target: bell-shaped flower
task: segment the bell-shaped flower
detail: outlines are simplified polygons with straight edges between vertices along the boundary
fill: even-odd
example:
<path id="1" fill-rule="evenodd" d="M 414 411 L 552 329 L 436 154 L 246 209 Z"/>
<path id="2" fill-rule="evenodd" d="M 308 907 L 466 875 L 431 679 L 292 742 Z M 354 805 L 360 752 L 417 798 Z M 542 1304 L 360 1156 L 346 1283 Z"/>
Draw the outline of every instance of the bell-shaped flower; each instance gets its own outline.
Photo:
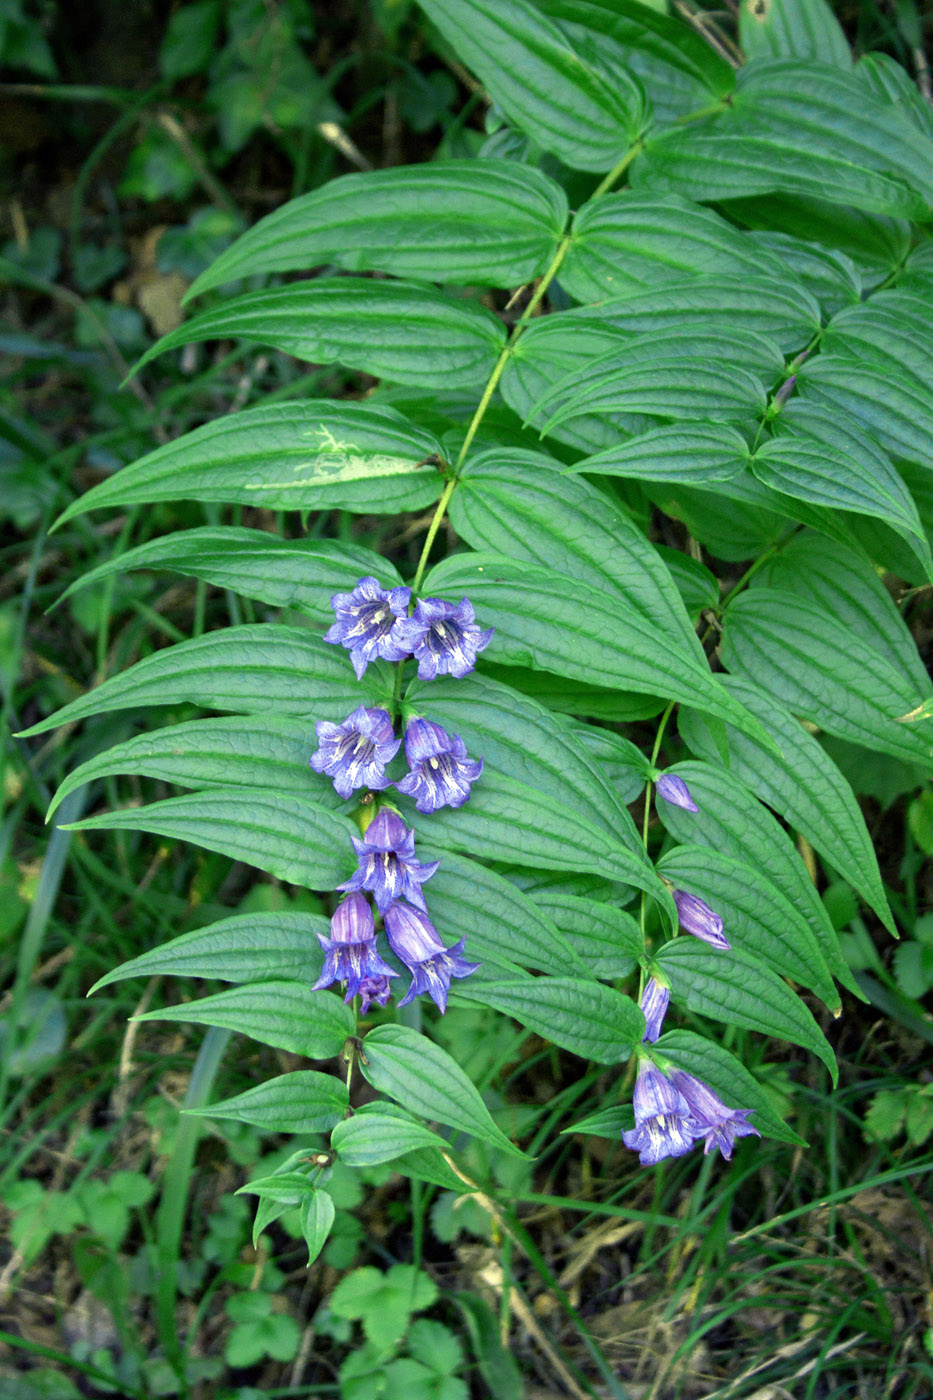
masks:
<path id="1" fill-rule="evenodd" d="M 349 1002 L 369 979 L 380 978 L 387 979 L 399 975 L 377 953 L 374 920 L 369 902 L 362 894 L 351 893 L 338 907 L 331 920 L 330 937 L 318 933 L 319 942 L 326 953 L 322 973 L 311 990 L 323 989 L 339 981 L 347 982 L 345 1001 Z"/>
<path id="2" fill-rule="evenodd" d="M 663 1023 L 670 1001 L 670 989 L 658 981 L 656 977 L 652 976 L 644 990 L 639 1004 L 646 1020 L 646 1030 L 642 1041 L 650 1043 L 656 1042 L 661 1033 Z"/>
<path id="3" fill-rule="evenodd" d="M 653 1165 L 665 1158 L 682 1156 L 691 1149 L 696 1135 L 689 1105 L 683 1096 L 668 1078 L 652 1064 L 643 1061 L 639 1069 L 633 1099 L 635 1128 L 622 1133 L 622 1139 L 626 1147 L 639 1153 L 641 1165 Z"/>
<path id="4" fill-rule="evenodd" d="M 656 779 L 656 791 L 658 796 L 668 803 L 693 813 L 697 813 L 700 809 L 694 801 L 686 784 L 678 775 L 664 773 Z"/>
<path id="5" fill-rule="evenodd" d="M 735 1139 L 750 1135 L 760 1136 L 758 1130 L 747 1121 L 750 1110 L 730 1110 L 705 1083 L 686 1071 L 675 1069 L 670 1074 L 671 1082 L 689 1106 L 696 1136 L 705 1139 L 705 1154 L 718 1147 L 725 1159 L 730 1160 Z"/>
<path id="6" fill-rule="evenodd" d="M 339 795 L 346 799 L 357 788 L 383 789 L 389 785 L 384 769 L 400 748 L 401 740 L 395 738 L 389 713 L 381 708 L 367 708 L 360 706 L 339 725 L 320 720 L 315 726 L 319 747 L 309 761 L 313 770 L 330 776 Z"/>
<path id="7" fill-rule="evenodd" d="M 392 904 L 384 915 L 385 928 L 391 949 L 408 968 L 412 975 L 411 986 L 399 1006 L 406 1005 L 419 995 L 427 993 L 443 1013 L 446 1007 L 451 978 L 465 978 L 477 970 L 480 964 L 466 961 L 463 957 L 465 938 L 449 949 L 445 947 L 427 914 L 403 904 Z"/>
<path id="8" fill-rule="evenodd" d="M 384 974 L 379 976 L 367 977 L 361 979 L 358 990 L 361 999 L 360 1004 L 360 1014 L 365 1016 L 373 1004 L 382 1008 L 386 1007 L 391 991 L 388 975 Z"/>
<path id="9" fill-rule="evenodd" d="M 408 721 L 405 733 L 405 751 L 410 771 L 404 779 L 396 783 L 397 790 L 414 797 L 418 812 L 430 813 L 444 806 L 458 808 L 468 800 L 472 783 L 482 774 L 483 760 L 470 760 L 464 742 L 456 735 L 450 735 L 438 724 L 419 716 Z"/>
<path id="10" fill-rule="evenodd" d="M 376 816 L 361 839 L 351 837 L 359 862 L 357 870 L 350 879 L 337 887 L 341 890 L 353 891 L 366 890 L 372 892 L 381 914 L 394 902 L 404 898 L 421 910 L 426 910 L 421 885 L 435 874 L 440 862 L 422 863 L 415 858 L 415 835 L 395 812 L 385 807 Z"/>
<path id="11" fill-rule="evenodd" d="M 324 641 L 348 648 L 357 679 L 361 679 L 370 661 L 379 658 L 394 662 L 406 659 L 411 649 L 399 645 L 392 637 L 392 631 L 398 620 L 406 616 L 411 590 L 406 587 L 397 587 L 390 590 L 383 589 L 375 578 L 367 576 L 361 579 L 350 593 L 335 593 L 330 599 L 337 618 L 325 635 Z"/>
<path id="12" fill-rule="evenodd" d="M 700 898 L 680 890 L 674 890 L 673 897 L 681 926 L 689 932 L 719 950 L 729 950 L 731 946 L 723 932 L 724 926 L 722 918 Z"/>
<path id="13" fill-rule="evenodd" d="M 411 617 L 402 617 L 393 627 L 392 640 L 413 654 L 418 663 L 418 678 L 430 680 L 445 673 L 461 679 L 475 669 L 477 653 L 489 645 L 494 629 L 481 630 L 476 623 L 473 605 L 464 597 L 458 605 L 434 597 L 418 601 Z"/>

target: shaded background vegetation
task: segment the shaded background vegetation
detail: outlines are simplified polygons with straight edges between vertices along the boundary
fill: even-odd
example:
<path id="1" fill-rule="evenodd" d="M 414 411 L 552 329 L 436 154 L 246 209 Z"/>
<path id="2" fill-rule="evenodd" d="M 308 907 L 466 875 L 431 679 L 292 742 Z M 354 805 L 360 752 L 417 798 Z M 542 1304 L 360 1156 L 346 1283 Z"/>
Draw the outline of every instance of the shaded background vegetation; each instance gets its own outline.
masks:
<path id="1" fill-rule="evenodd" d="M 114 963 L 231 911 L 320 907 L 318 900 L 218 857 L 127 833 L 75 837 L 43 825 L 50 794 L 78 761 L 144 726 L 145 715 L 107 716 L 27 747 L 9 735 L 160 646 L 228 622 L 263 620 L 266 612 L 221 590 L 155 575 L 117 577 L 49 611 L 74 576 L 160 532 L 217 521 L 210 511 L 185 503 L 47 530 L 73 496 L 156 444 L 272 391 L 282 397 L 364 394 L 366 376 L 302 365 L 280 354 L 194 346 L 120 387 L 129 365 L 154 338 L 179 322 L 184 288 L 237 233 L 280 203 L 341 173 L 478 151 L 487 103 L 405 0 L 207 0 L 186 4 L 0 2 L 2 229 L 0 420 L 0 653 L 4 730 L 0 875 L 0 1111 L 0 1188 L 9 1240 L 0 1262 L 0 1396 L 318 1394 L 506 1397 L 528 1395 L 921 1396 L 930 1394 L 931 1025 L 922 1003 L 933 982 L 929 857 L 933 852 L 933 801 L 905 764 L 832 750 L 860 791 L 905 940 L 894 950 L 826 869 L 813 871 L 868 999 L 828 1026 L 843 1072 L 838 1093 L 803 1055 L 734 1033 L 730 1044 L 757 1070 L 810 1149 L 744 1142 L 731 1165 L 690 1159 L 647 1173 L 614 1141 L 560 1135 L 560 1129 L 616 1093 L 611 1071 L 591 1070 L 485 1010 L 451 1010 L 436 1033 L 484 1088 L 506 1126 L 531 1136 L 532 1166 L 474 1148 L 476 1170 L 496 1182 L 487 1210 L 380 1169 L 334 1182 L 339 1221 L 322 1260 L 307 1272 L 296 1222 L 285 1217 L 253 1243 L 247 1201 L 229 1195 L 258 1163 L 277 1164 L 292 1148 L 256 1129 L 179 1118 L 178 1107 L 214 1069 L 193 1030 L 127 1020 L 169 994 L 157 982 L 120 984 L 88 1003 L 85 992 Z M 910 5 L 838 7 L 856 49 L 885 48 L 927 83 L 921 22 Z M 323 513 L 307 522 L 312 536 L 361 539 L 411 572 L 422 523 Z M 218 1089 L 230 1095 L 297 1060 L 236 1041 L 219 1068 Z M 352 1359 L 362 1329 L 388 1343 L 382 1390 L 353 1377 Z M 141 796 L 139 781 L 116 793 L 111 780 L 69 797 L 62 817 Z M 909 599 L 907 617 L 928 656 L 932 628 L 928 594 Z M 273 512 L 242 510 L 237 523 L 283 529 Z M 334 1285 L 356 1266 L 370 1267 L 355 1295 Z M 397 1348 L 409 1311 L 419 1318 Z M 712 18 L 735 35 L 727 10 Z"/>

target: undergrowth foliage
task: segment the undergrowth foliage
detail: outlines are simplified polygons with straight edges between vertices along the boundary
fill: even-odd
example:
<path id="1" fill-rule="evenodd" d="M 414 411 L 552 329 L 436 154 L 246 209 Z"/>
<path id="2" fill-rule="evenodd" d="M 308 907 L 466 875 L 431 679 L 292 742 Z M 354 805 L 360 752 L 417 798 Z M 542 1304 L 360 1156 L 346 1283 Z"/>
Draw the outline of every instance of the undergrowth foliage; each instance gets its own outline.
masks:
<path id="1" fill-rule="evenodd" d="M 493 99 L 480 156 L 342 177 L 270 214 L 223 253 L 189 292 L 204 306 L 141 359 L 201 341 L 235 338 L 381 379 L 367 399 L 260 404 L 203 425 L 117 472 L 73 503 L 63 516 L 182 499 L 287 512 L 426 513 L 423 551 L 411 580 L 368 548 L 217 524 L 160 537 L 94 570 L 72 588 L 136 567 L 175 570 L 306 619 L 234 626 L 161 649 L 33 727 L 34 734 L 110 710 L 190 702 L 232 715 L 188 721 L 120 743 L 72 772 L 54 801 L 95 777 L 139 773 L 187 787 L 186 795 L 83 819 L 74 828 L 140 830 L 201 845 L 333 898 L 333 919 L 287 912 L 240 915 L 175 939 L 110 972 L 98 985 L 157 972 L 229 981 L 229 989 L 145 1015 L 230 1029 L 326 1065 L 286 1074 L 206 1110 L 276 1130 L 327 1133 L 248 1190 L 259 1197 L 257 1231 L 297 1203 L 312 1260 L 334 1221 L 329 1170 L 380 1164 L 447 1189 L 475 1189 L 458 1159 L 458 1133 L 520 1155 L 461 1066 L 430 1034 L 449 997 L 507 1015 L 571 1054 L 619 1069 L 619 1094 L 576 1130 L 622 1139 L 646 1164 L 756 1134 L 799 1143 L 751 1072 L 714 1037 L 717 1023 L 803 1046 L 835 1074 L 834 1054 L 801 991 L 840 1014 L 839 985 L 858 991 L 790 827 L 896 933 L 869 835 L 847 779 L 816 736 L 822 733 L 930 770 L 933 689 L 881 571 L 921 586 L 933 576 L 933 408 L 931 402 L 933 115 L 894 60 L 870 54 L 855 64 L 830 12 L 811 0 L 788 25 L 744 16 L 747 62 L 738 67 L 684 24 L 627 0 L 420 0 L 440 39 Z M 620 724 L 657 719 L 650 753 L 621 735 Z M 350 1108 L 357 1074 L 378 1096 Z M 698 1013 L 706 1033 L 677 1027 L 683 1012 Z M 445 521 L 464 547 L 442 557 Z"/>

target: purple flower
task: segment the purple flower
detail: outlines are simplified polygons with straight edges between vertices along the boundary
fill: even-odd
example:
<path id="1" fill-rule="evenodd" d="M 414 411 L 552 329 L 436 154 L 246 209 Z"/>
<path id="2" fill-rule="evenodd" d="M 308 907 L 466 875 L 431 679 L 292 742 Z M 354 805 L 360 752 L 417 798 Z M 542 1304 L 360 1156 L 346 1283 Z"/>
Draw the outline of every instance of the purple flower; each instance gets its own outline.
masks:
<path id="1" fill-rule="evenodd" d="M 411 592 L 410 588 L 398 587 L 388 590 L 383 589 L 374 577 L 363 577 L 350 593 L 336 593 L 330 599 L 337 619 L 324 636 L 324 641 L 341 646 L 348 648 L 357 679 L 361 679 L 370 661 L 380 658 L 393 662 L 403 660 L 409 653 L 409 649 L 398 645 L 391 634 L 398 620 L 406 616 Z"/>
<path id="2" fill-rule="evenodd" d="M 366 1015 L 373 1004 L 384 1008 L 390 996 L 391 990 L 387 974 L 377 976 L 361 978 L 358 990 L 361 999 L 360 1008 L 360 1015 Z"/>
<path id="3" fill-rule="evenodd" d="M 414 797 L 418 812 L 430 813 L 446 805 L 457 809 L 468 800 L 472 783 L 481 775 L 484 761 L 469 759 L 464 742 L 456 735 L 450 735 L 438 724 L 416 716 L 408 722 L 405 733 L 405 750 L 410 772 L 405 778 L 396 784 L 398 790 Z"/>
<path id="4" fill-rule="evenodd" d="M 690 1151 L 696 1135 L 689 1105 L 677 1088 L 655 1066 L 643 1061 L 639 1069 L 634 1094 L 635 1129 L 622 1132 L 622 1140 L 627 1147 L 638 1152 L 641 1165 L 653 1165 L 667 1157 L 678 1157 Z"/>
<path id="5" fill-rule="evenodd" d="M 415 837 L 396 813 L 385 807 L 374 819 L 361 839 L 350 837 L 359 859 L 358 869 L 351 878 L 336 888 L 350 891 L 367 890 L 372 892 L 381 914 L 395 901 L 404 898 L 420 909 L 427 910 L 420 885 L 432 877 L 441 862 L 423 864 L 415 858 Z"/>
<path id="6" fill-rule="evenodd" d="M 372 979 L 386 979 L 399 975 L 376 953 L 376 938 L 373 915 L 368 900 L 361 894 L 351 893 L 338 907 L 331 921 L 331 938 L 318 933 L 319 941 L 326 954 L 322 973 L 311 990 L 317 990 L 328 987 L 338 981 L 347 981 L 345 1002 L 349 1002 L 361 989 L 362 984 Z"/>
<path id="7" fill-rule="evenodd" d="M 672 1071 L 671 1078 L 673 1085 L 689 1106 L 696 1136 L 705 1138 L 705 1155 L 717 1146 L 726 1160 L 731 1158 L 734 1139 L 754 1134 L 760 1137 L 758 1130 L 746 1120 L 751 1110 L 730 1110 L 704 1082 L 687 1072 L 677 1069 Z"/>
<path id="8" fill-rule="evenodd" d="M 408 1005 L 417 995 L 428 993 L 443 1014 L 446 1007 L 451 978 L 465 978 L 477 970 L 480 964 L 465 961 L 463 957 L 465 938 L 447 950 L 426 914 L 402 904 L 392 904 L 383 916 L 390 947 L 412 973 L 411 987 L 398 1006 Z"/>
<path id="9" fill-rule="evenodd" d="M 696 814 L 700 810 L 693 800 L 686 783 L 678 776 L 671 774 L 661 774 L 656 781 L 656 791 L 658 796 L 669 803 Z"/>
<path id="10" fill-rule="evenodd" d="M 477 653 L 489 645 L 494 629 L 483 631 L 476 625 L 473 605 L 464 597 L 458 606 L 435 598 L 419 600 L 411 617 L 403 617 L 393 626 L 392 641 L 413 654 L 418 662 L 418 678 L 430 680 L 446 673 L 459 678 L 465 677 L 474 669 Z"/>
<path id="11" fill-rule="evenodd" d="M 655 1042 L 660 1036 L 663 1022 L 670 1002 L 670 989 L 662 984 L 653 975 L 644 990 L 640 1003 L 646 1022 L 646 1029 L 643 1041 L 651 1043 Z"/>
<path id="12" fill-rule="evenodd" d="M 731 946 L 723 932 L 723 920 L 702 899 L 680 890 L 674 890 L 673 896 L 680 923 L 684 929 L 719 950 L 729 950 Z"/>
<path id="13" fill-rule="evenodd" d="M 347 799 L 356 788 L 366 787 L 379 790 L 390 785 L 384 770 L 399 748 L 401 741 L 395 738 L 391 720 L 387 710 L 360 706 L 338 725 L 321 720 L 315 725 L 319 746 L 309 762 L 315 772 L 331 775 L 336 790 L 341 797 Z"/>

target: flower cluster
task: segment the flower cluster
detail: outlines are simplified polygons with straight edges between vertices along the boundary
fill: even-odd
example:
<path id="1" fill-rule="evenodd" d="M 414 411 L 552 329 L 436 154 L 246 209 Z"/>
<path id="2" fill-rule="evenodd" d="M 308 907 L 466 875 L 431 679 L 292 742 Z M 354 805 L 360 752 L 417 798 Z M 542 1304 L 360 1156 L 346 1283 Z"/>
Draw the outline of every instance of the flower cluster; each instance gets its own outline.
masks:
<path id="1" fill-rule="evenodd" d="M 372 1004 L 385 1006 L 391 993 L 390 980 L 399 974 L 378 954 L 375 916 L 366 894 L 372 894 L 390 949 L 411 973 L 411 983 L 400 1007 L 426 992 L 444 1013 L 451 980 L 468 976 L 480 966 L 463 958 L 464 940 L 447 949 L 430 920 L 422 887 L 435 873 L 440 862 L 422 863 L 415 856 L 415 835 L 391 806 L 383 806 L 359 838 L 351 838 L 358 861 L 356 872 L 337 889 L 347 894 L 331 920 L 330 937 L 319 936 L 326 957 L 315 990 L 344 981 L 347 1002 L 359 994 L 364 1015 Z M 472 786 L 482 773 L 483 761 L 471 759 L 461 738 L 421 715 L 410 715 L 403 735 L 408 774 L 394 782 L 385 772 L 402 745 L 387 709 L 360 706 L 338 724 L 322 721 L 315 726 L 319 746 L 309 761 L 312 769 L 331 778 L 338 794 L 347 800 L 359 788 L 378 793 L 392 786 L 413 798 L 418 812 L 431 813 L 442 807 L 460 808 L 469 798 Z M 419 600 L 409 616 L 410 588 L 383 589 L 375 578 L 365 577 L 348 593 L 337 593 L 330 599 L 336 618 L 324 640 L 347 648 L 358 680 L 376 659 L 399 663 L 412 657 L 418 664 L 418 677 L 428 681 L 444 674 L 463 678 L 474 669 L 477 654 L 489 644 L 493 631 L 478 628 L 473 607 L 465 597 L 458 605 L 434 598 Z"/>
<path id="2" fill-rule="evenodd" d="M 645 1054 L 640 1064 L 633 1100 L 636 1127 L 621 1134 L 625 1145 L 638 1153 L 641 1165 L 653 1165 L 668 1157 L 679 1157 L 690 1151 L 696 1141 L 703 1138 L 705 1154 L 718 1147 L 724 1158 L 730 1159 L 735 1139 L 759 1133 L 747 1120 L 751 1110 L 729 1108 L 704 1082 L 686 1071 L 674 1069 L 667 1075 Z M 717 949 L 730 950 L 722 918 L 700 898 L 682 890 L 672 891 L 680 926 Z M 643 1041 L 651 1045 L 659 1039 L 670 1000 L 670 988 L 656 974 L 649 979 L 639 1002 L 647 1024 Z M 674 774 L 655 774 L 656 793 L 662 800 L 693 813 L 700 811 L 684 781 Z"/>

